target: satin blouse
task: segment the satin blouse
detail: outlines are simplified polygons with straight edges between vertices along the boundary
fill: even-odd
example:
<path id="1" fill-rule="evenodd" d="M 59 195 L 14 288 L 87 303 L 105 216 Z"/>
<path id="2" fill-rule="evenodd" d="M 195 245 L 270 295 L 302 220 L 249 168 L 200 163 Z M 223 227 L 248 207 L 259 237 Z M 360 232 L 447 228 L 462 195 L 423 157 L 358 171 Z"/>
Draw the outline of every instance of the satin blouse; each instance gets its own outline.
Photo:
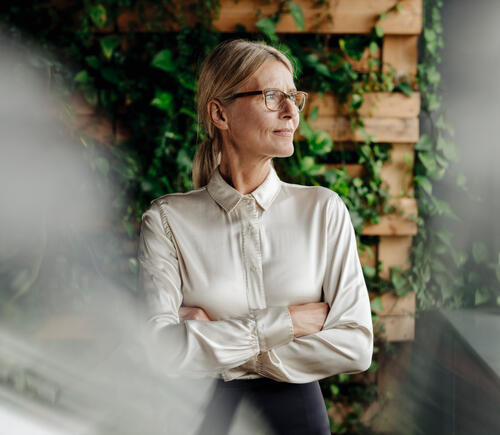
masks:
<path id="1" fill-rule="evenodd" d="M 339 373 L 354 373 L 367 370 L 371 363 L 373 347 L 373 333 L 370 303 L 357 251 L 355 235 L 348 211 L 340 197 L 333 191 L 321 186 L 304 186 L 281 181 L 271 163 L 269 172 L 263 183 L 251 193 L 243 195 L 224 180 L 217 167 L 206 186 L 184 193 L 167 194 L 152 201 L 148 210 L 143 214 L 138 251 L 140 292 L 145 296 L 153 360 L 174 376 L 182 375 L 219 377 L 225 380 L 267 377 L 282 382 L 303 383 L 321 379 Z M 292 320 L 287 306 L 326 300 L 330 308 L 322 331 L 294 339 Z M 213 321 L 191 320 L 179 321 L 180 305 L 202 307 Z"/>

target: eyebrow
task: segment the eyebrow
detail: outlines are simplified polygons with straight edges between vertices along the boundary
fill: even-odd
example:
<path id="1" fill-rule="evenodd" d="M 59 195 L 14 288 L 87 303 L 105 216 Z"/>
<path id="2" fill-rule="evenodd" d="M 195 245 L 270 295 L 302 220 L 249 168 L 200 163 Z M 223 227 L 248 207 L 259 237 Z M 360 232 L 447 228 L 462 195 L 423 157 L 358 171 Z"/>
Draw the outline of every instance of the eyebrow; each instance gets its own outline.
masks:
<path id="1" fill-rule="evenodd" d="M 286 92 L 290 93 L 291 92 L 297 92 L 297 88 L 295 87 L 291 88 L 290 88 L 285 91 Z M 274 89 L 281 90 L 280 88 L 276 87 L 271 87 L 267 88 L 265 87 L 262 89 Z"/>

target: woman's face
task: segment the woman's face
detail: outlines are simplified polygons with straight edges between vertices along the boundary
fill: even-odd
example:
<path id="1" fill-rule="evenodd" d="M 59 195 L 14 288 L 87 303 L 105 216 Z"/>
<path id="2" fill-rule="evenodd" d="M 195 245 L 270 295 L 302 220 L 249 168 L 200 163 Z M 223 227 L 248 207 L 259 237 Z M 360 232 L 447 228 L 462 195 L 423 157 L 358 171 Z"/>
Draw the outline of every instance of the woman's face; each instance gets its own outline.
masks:
<path id="1" fill-rule="evenodd" d="M 239 153 L 248 157 L 287 157 L 293 154 L 294 149 L 293 140 L 293 135 L 299 124 L 299 113 L 294 103 L 288 98 L 281 111 L 271 111 L 266 107 L 263 95 L 255 95 L 238 98 L 225 107 L 227 129 L 222 130 L 223 142 L 229 142 Z M 245 86 L 238 90 L 238 93 L 273 88 L 288 92 L 296 90 L 291 72 L 282 62 L 275 60 L 268 60 L 255 72 Z"/>

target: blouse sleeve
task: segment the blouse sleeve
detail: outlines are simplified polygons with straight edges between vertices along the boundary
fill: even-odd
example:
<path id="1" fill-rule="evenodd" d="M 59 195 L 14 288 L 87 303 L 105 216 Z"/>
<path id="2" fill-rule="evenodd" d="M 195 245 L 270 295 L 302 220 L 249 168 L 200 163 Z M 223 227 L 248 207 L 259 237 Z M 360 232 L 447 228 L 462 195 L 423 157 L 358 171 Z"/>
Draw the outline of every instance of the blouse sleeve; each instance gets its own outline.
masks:
<path id="1" fill-rule="evenodd" d="M 142 216 L 142 220 L 138 251 L 139 269 L 139 290 L 145 298 L 151 342 L 150 355 L 152 359 L 175 376 L 183 374 L 198 376 L 216 375 L 224 370 L 241 365 L 258 354 L 287 343 L 293 339 L 293 329 L 292 320 L 287 307 L 273 307 L 252 310 L 248 315 L 213 321 L 189 320 L 179 323 L 179 309 L 183 300 L 181 279 L 176 248 L 164 211 L 158 203 L 154 203 Z"/>
<path id="2" fill-rule="evenodd" d="M 327 228 L 328 245 L 327 250 L 328 259 L 323 284 L 324 297 L 330 308 L 322 330 L 316 333 L 300 337 L 281 347 L 265 352 L 257 358 L 257 370 L 262 375 L 279 381 L 295 383 L 303 383 L 321 379 L 340 373 L 355 373 L 367 370 L 371 364 L 373 348 L 373 330 L 369 298 L 357 251 L 356 238 L 347 208 L 339 196 L 334 193 L 330 198 L 327 208 L 329 217 Z"/>

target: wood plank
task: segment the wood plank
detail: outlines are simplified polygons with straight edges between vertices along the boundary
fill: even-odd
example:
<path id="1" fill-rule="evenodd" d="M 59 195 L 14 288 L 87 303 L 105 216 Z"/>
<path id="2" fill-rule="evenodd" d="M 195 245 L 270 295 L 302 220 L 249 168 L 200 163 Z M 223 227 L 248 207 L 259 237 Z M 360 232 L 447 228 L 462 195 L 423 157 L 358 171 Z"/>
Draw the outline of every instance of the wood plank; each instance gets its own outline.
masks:
<path id="1" fill-rule="evenodd" d="M 405 296 L 399 297 L 395 294 L 391 292 L 388 292 L 380 295 L 382 306 L 382 310 L 372 310 L 380 316 L 413 316 L 416 309 L 416 299 L 415 292 L 410 292 Z M 378 295 L 374 292 L 370 292 L 370 298 L 374 298 Z"/>
<path id="2" fill-rule="evenodd" d="M 390 160 L 383 165 L 381 175 L 383 182 L 383 186 L 387 188 L 391 196 L 398 196 L 410 197 L 414 195 L 413 176 L 414 154 L 414 144 L 408 143 L 395 144 L 390 153 Z"/>
<path id="3" fill-rule="evenodd" d="M 395 236 L 414 235 L 417 233 L 417 223 L 409 219 L 413 216 L 417 216 L 418 212 L 417 200 L 413 198 L 394 198 L 391 202 L 398 210 L 394 213 L 382 215 L 378 224 L 366 224 L 362 232 L 363 235 Z"/>
<path id="4" fill-rule="evenodd" d="M 371 32 L 379 15 L 396 5 L 397 0 L 339 0 L 328 2 L 319 7 L 314 7 L 310 0 L 295 0 L 302 10 L 305 20 L 305 32 L 340 34 L 366 34 Z M 265 3 L 253 0 L 240 0 L 236 3 L 232 0 L 221 0 L 221 7 L 219 17 L 213 22 L 217 30 L 224 32 L 235 32 L 237 24 L 245 26 L 246 30 L 252 32 L 256 30 L 257 10 L 261 10 L 262 16 L 269 16 L 278 10 L 278 5 L 274 2 Z M 422 0 L 404 0 L 400 2 L 402 9 L 401 13 L 393 12 L 388 13 L 386 19 L 380 23 L 385 34 L 395 34 L 416 35 L 422 32 Z M 280 21 L 276 27 L 277 33 L 301 33 L 290 14 L 283 14 Z"/>
<path id="5" fill-rule="evenodd" d="M 406 36 L 408 35 L 389 35 L 384 37 L 382 51 L 382 65 L 384 73 L 389 73 L 391 64 L 394 67 L 397 73 L 397 77 L 407 76 L 413 82 L 415 79 L 417 74 L 418 56 L 418 41 L 419 37 L 416 35 Z"/>
<path id="6" fill-rule="evenodd" d="M 409 261 L 410 251 L 412 244 L 412 236 L 382 236 L 379 238 L 378 251 L 378 261 L 382 263 L 382 268 L 380 272 L 380 277 L 387 280 L 390 280 L 390 268 L 393 267 L 400 266 L 404 270 L 408 269 L 410 265 Z"/>
<path id="7" fill-rule="evenodd" d="M 325 164 L 325 170 L 332 169 L 341 169 L 345 168 L 346 172 L 352 177 L 362 177 L 365 171 L 365 167 L 363 165 L 357 164 L 353 164 L 333 163 L 329 163 Z"/>
<path id="8" fill-rule="evenodd" d="M 390 155 L 391 159 L 383 164 L 381 174 L 382 182 L 382 186 L 388 189 L 391 196 L 396 197 L 413 197 L 414 192 L 412 178 L 413 162 L 414 158 L 413 149 L 413 144 L 397 144 L 391 151 Z M 329 163 L 325 163 L 325 169 L 340 169 L 345 168 L 346 172 L 352 177 L 362 177 L 366 170 L 364 166 L 359 164 Z M 412 166 L 408 166 L 406 159 L 410 160 Z"/>
<path id="9" fill-rule="evenodd" d="M 374 136 L 374 141 L 382 142 L 399 143 L 417 142 L 419 138 L 419 123 L 418 118 L 364 118 L 365 129 L 367 133 Z M 336 116 L 331 118 L 320 117 L 315 121 L 310 123 L 313 128 L 326 131 L 331 136 L 334 141 L 351 141 L 364 142 L 365 138 L 361 130 L 351 131 L 351 121 L 346 117 Z"/>
<path id="10" fill-rule="evenodd" d="M 414 317 L 407 315 L 404 316 L 400 315 L 390 315 L 386 316 L 381 316 L 375 325 L 382 324 L 386 330 L 381 335 L 389 342 L 412 341 L 415 337 L 415 321 Z"/>
<path id="11" fill-rule="evenodd" d="M 361 117 L 383 118 L 409 118 L 418 117 L 420 112 L 420 93 L 414 92 L 410 97 L 400 92 L 375 92 L 363 94 L 363 103 L 359 111 Z M 305 113 L 309 113 L 314 107 L 318 107 L 318 117 L 344 116 L 348 114 L 348 107 L 350 99 L 347 103 L 340 104 L 334 94 L 330 93 L 326 93 L 321 96 L 317 93 L 310 93 Z"/>

